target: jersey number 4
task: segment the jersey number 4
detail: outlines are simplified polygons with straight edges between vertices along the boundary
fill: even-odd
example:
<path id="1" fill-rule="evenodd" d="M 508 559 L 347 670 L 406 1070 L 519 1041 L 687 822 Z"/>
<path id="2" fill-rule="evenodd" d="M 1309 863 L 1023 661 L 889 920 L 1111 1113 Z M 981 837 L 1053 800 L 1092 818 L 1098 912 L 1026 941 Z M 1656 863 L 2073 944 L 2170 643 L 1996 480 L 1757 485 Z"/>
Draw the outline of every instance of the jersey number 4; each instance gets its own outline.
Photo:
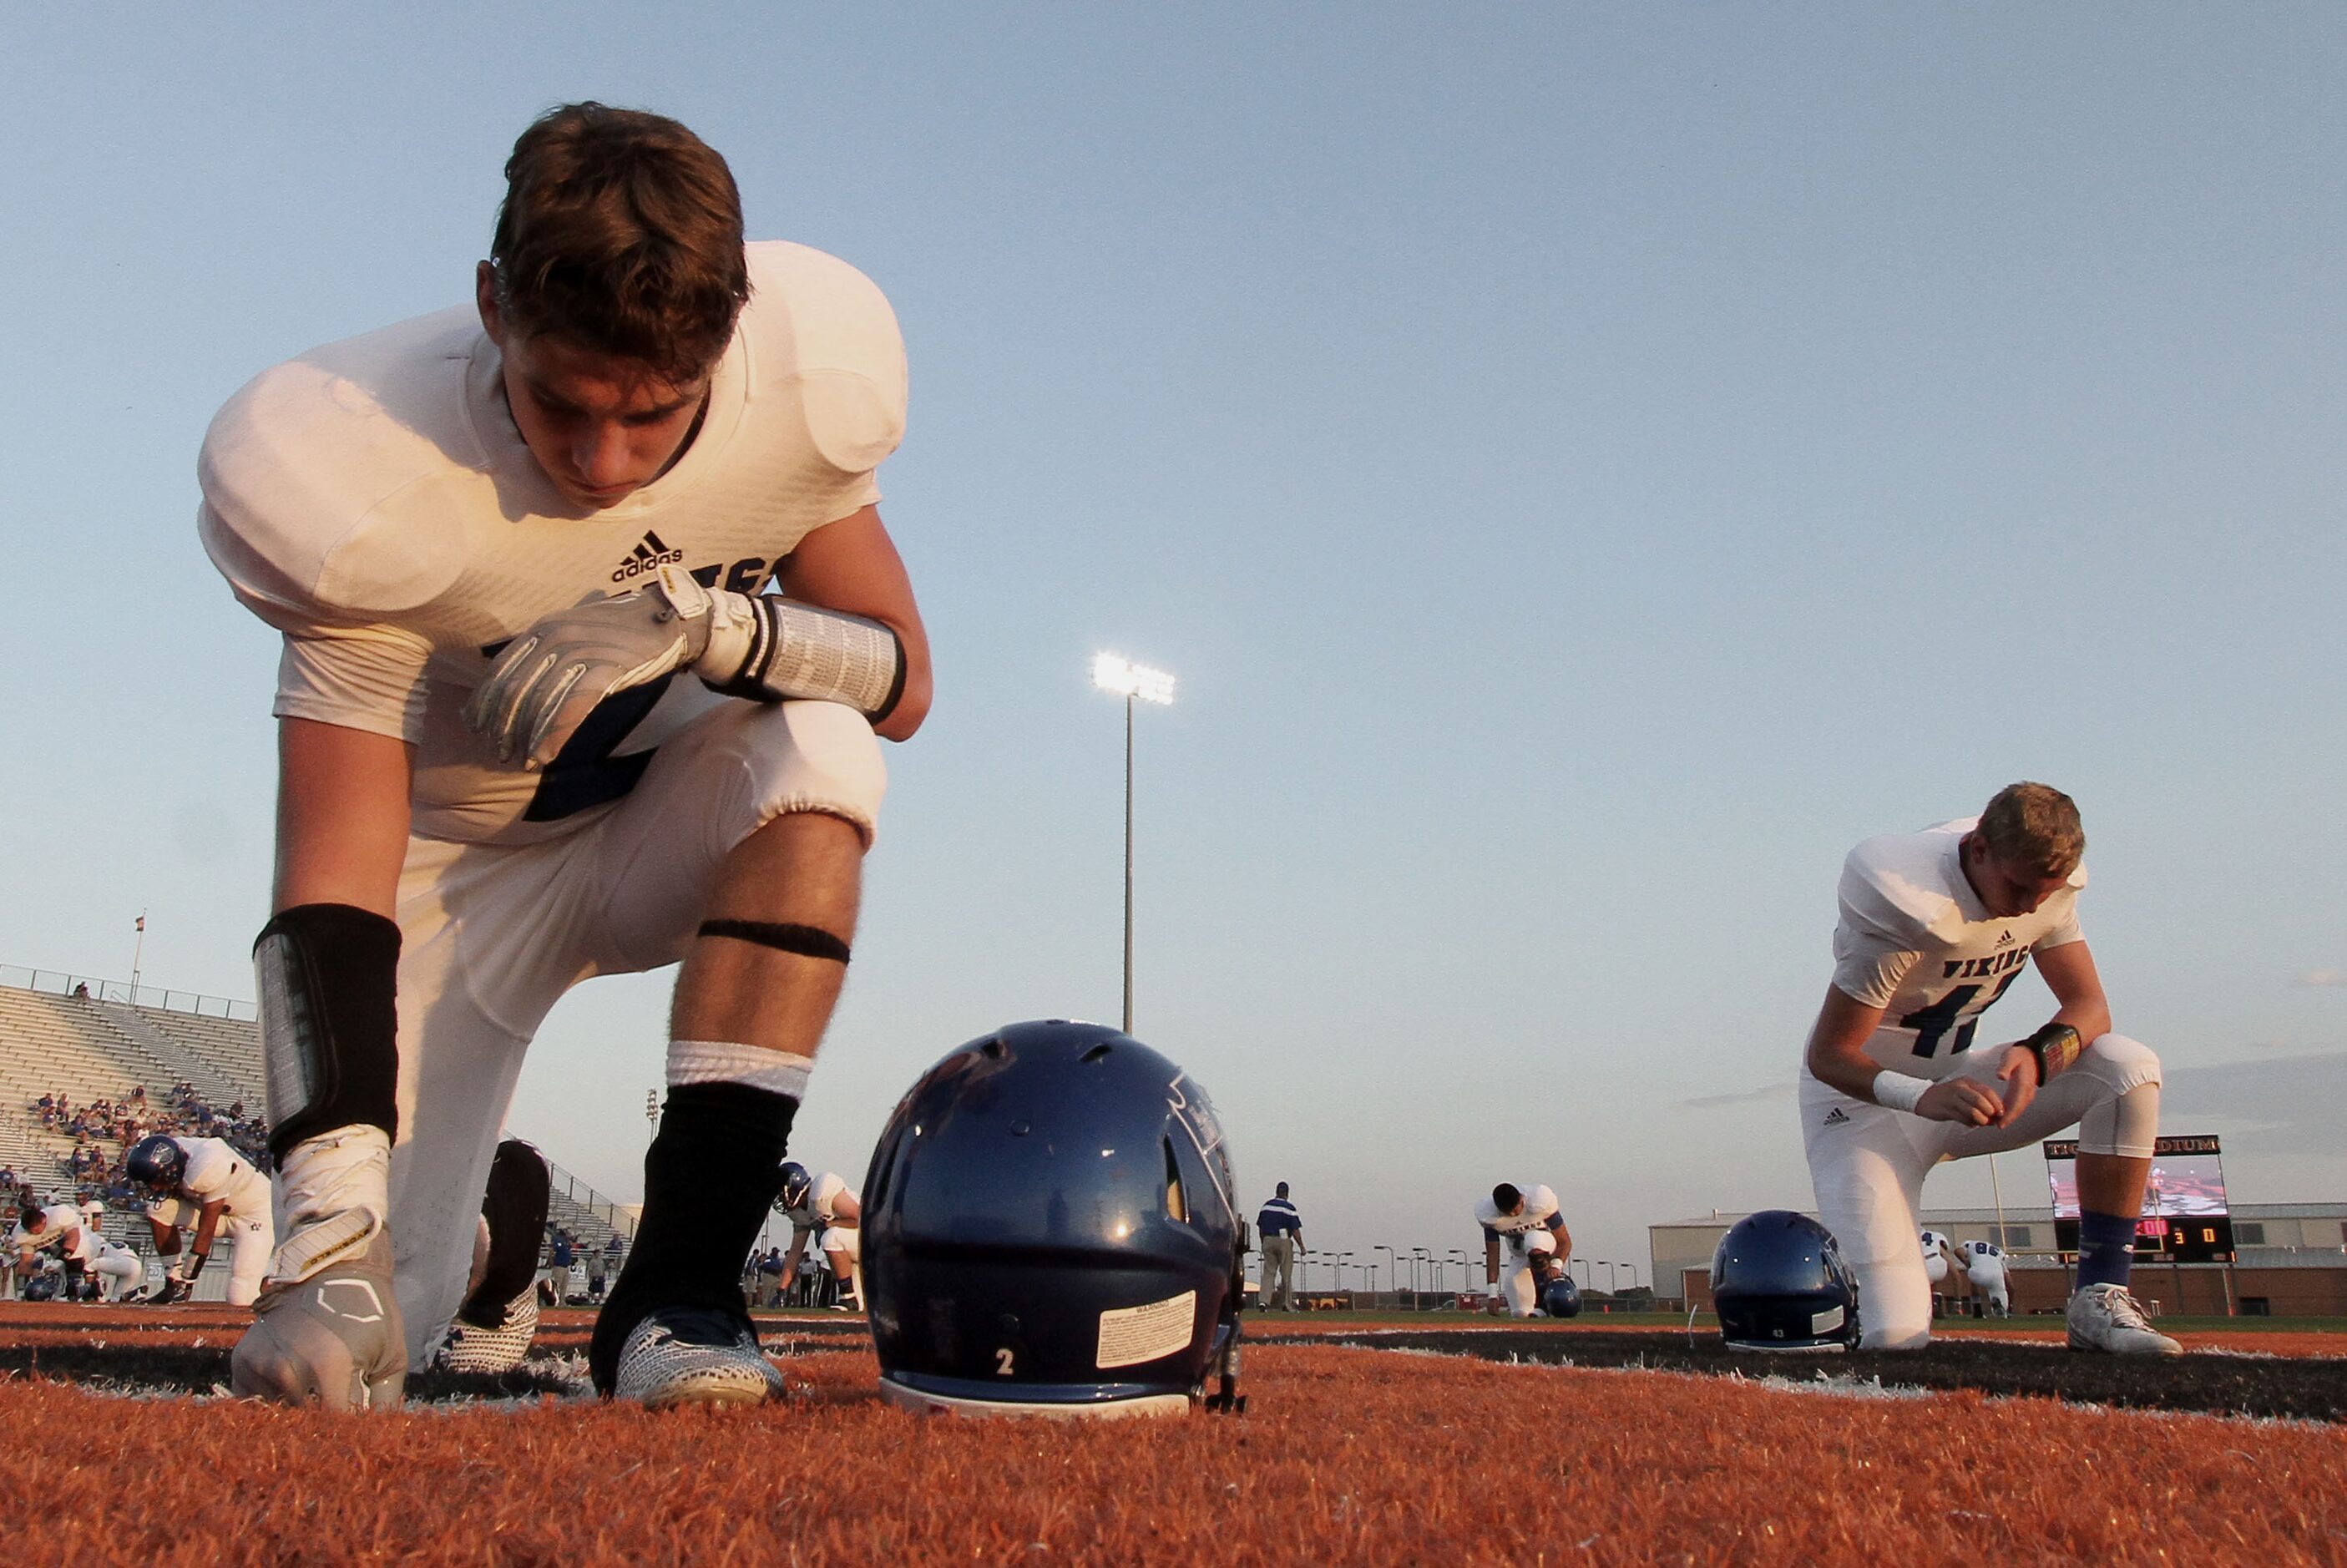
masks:
<path id="1" fill-rule="evenodd" d="M 2023 972 L 2016 968 L 2003 978 L 1977 1006 L 1973 1005 L 1986 987 L 1979 983 L 1955 987 L 1932 1004 L 1900 1018 L 1899 1026 L 1918 1030 L 1912 1054 L 1924 1059 L 1936 1055 L 1941 1041 L 1952 1030 L 1955 1037 L 1949 1054 L 1965 1053 L 1973 1043 L 1980 1014 L 1995 1002 Z"/>

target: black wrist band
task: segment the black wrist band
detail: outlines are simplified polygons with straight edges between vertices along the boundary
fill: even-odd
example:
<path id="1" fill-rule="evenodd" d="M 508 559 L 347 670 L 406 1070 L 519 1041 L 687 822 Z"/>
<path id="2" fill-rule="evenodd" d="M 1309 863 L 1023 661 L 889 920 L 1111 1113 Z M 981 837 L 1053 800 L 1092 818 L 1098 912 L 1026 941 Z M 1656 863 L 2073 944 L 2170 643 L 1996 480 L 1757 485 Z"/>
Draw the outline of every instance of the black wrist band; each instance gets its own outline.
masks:
<path id="1" fill-rule="evenodd" d="M 2031 1051 L 2038 1066 L 2041 1087 L 2073 1064 L 2083 1050 L 2084 1044 L 2077 1030 L 2066 1024 L 2048 1023 L 2021 1043 Z"/>

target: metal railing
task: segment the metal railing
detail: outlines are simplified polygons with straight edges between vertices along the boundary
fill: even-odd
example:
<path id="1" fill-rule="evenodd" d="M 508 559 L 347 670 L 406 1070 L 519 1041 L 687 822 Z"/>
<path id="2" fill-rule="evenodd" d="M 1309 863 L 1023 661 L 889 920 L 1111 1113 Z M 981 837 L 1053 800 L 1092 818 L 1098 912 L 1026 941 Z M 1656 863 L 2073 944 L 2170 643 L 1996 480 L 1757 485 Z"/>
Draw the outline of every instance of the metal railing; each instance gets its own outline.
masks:
<path id="1" fill-rule="evenodd" d="M 636 1217 L 617 1203 L 606 1197 L 549 1159 L 548 1165 L 553 1185 L 573 1204 L 588 1212 L 612 1230 L 632 1241 L 638 1229 Z"/>
<path id="2" fill-rule="evenodd" d="M 69 997 L 77 997 L 249 1022 L 258 1017 L 254 1002 L 148 986 L 135 986 L 126 982 L 62 971 L 48 971 L 0 964 L 0 986 Z"/>

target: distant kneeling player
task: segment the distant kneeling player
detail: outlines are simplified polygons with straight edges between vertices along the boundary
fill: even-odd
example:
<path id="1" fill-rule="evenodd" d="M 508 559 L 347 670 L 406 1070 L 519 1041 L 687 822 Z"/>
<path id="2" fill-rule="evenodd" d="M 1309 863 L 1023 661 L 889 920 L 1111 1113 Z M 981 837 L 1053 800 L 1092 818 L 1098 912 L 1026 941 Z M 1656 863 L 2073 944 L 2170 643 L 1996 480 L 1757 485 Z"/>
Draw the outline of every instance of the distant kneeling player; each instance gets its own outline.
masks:
<path id="1" fill-rule="evenodd" d="M 251 1306 L 259 1296 L 274 1243 L 271 1185 L 251 1159 L 221 1140 L 157 1134 L 142 1140 L 129 1151 L 125 1166 L 130 1181 L 149 1195 L 147 1213 L 158 1255 L 168 1262 L 168 1273 L 149 1299 L 164 1304 L 188 1299 L 218 1239 L 225 1233 L 232 1246 L 227 1300 L 232 1306 Z M 183 1254 L 181 1231 L 192 1233 Z"/>

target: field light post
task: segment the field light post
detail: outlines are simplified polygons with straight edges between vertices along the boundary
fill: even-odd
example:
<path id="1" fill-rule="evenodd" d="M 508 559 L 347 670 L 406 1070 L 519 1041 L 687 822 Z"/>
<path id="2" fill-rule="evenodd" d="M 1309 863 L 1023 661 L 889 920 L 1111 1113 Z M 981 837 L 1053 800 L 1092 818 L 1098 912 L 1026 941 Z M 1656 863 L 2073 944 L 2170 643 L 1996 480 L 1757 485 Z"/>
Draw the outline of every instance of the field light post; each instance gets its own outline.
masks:
<path id="1" fill-rule="evenodd" d="M 1123 696 L 1125 712 L 1123 956 L 1122 1030 L 1129 1035 L 1133 1030 L 1133 712 L 1136 700 L 1169 706 L 1173 699 L 1174 677 L 1165 672 L 1135 664 L 1115 654 L 1101 653 L 1093 661 L 1093 682 L 1098 688 Z"/>
<path id="2" fill-rule="evenodd" d="M 1370 1251 L 1383 1250 L 1389 1254 L 1389 1284 L 1391 1288 L 1398 1289 L 1398 1266 L 1394 1248 L 1384 1244 L 1376 1244 Z M 1372 1294 L 1376 1293 L 1374 1267 L 1374 1257 L 1371 1262 L 1370 1289 Z"/>

